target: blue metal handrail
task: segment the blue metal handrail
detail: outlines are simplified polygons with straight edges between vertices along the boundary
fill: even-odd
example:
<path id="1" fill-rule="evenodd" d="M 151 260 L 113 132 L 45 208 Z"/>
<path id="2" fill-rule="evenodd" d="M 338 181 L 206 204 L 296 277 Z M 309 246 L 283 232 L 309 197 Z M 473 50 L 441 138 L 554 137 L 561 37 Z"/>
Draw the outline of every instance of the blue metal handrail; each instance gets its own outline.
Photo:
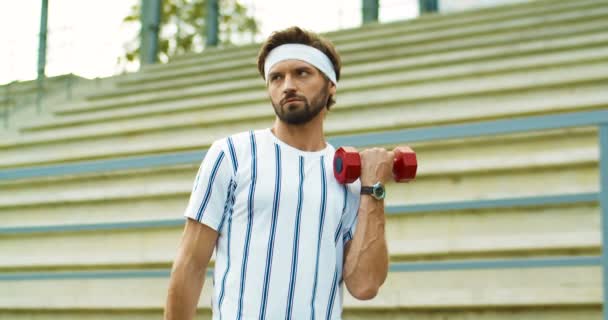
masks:
<path id="1" fill-rule="evenodd" d="M 348 145 L 358 147 L 441 140 L 526 132 L 587 126 L 596 126 L 602 123 L 608 123 L 608 110 L 601 110 L 537 116 L 531 116 L 500 120 L 482 121 L 471 123 L 446 125 L 382 132 L 330 137 L 329 141 L 332 145 L 341 146 Z M 158 155 L 136 156 L 106 160 L 87 161 L 68 164 L 39 166 L 25 168 L 9 169 L 0 170 L 0 180 L 10 180 L 48 176 L 59 176 L 69 174 L 79 174 L 155 167 L 199 163 L 206 154 L 206 151 L 192 151 Z"/>
<path id="2" fill-rule="evenodd" d="M 580 256 L 575 257 L 533 258 L 501 259 L 491 259 L 464 261 L 446 261 L 424 262 L 399 262 L 391 263 L 389 267 L 390 272 L 443 271 L 448 270 L 493 269 L 524 268 L 567 267 L 590 266 L 595 266 L 600 265 L 600 258 L 596 256 Z M 133 270 L 81 271 L 32 272 L 20 272 L 0 274 L 0 281 L 56 280 L 91 279 L 118 279 L 149 278 L 169 278 L 171 269 L 135 269 Z M 213 268 L 208 268 L 207 276 L 213 276 Z"/>
<path id="3" fill-rule="evenodd" d="M 464 210 L 512 208 L 520 208 L 546 206 L 556 206 L 566 204 L 598 203 L 599 193 L 579 193 L 577 194 L 568 194 L 547 196 L 521 197 L 508 198 L 485 200 L 475 200 L 408 205 L 389 205 L 385 207 L 385 213 L 392 216 L 414 214 L 426 214 L 459 210 Z M 15 235 L 49 233 L 81 232 L 116 231 L 128 229 L 149 229 L 179 227 L 184 226 L 184 218 L 174 219 L 166 219 L 101 223 L 73 224 L 43 225 L 8 227 L 4 227 L 0 228 L 0 237 L 4 235 Z"/>

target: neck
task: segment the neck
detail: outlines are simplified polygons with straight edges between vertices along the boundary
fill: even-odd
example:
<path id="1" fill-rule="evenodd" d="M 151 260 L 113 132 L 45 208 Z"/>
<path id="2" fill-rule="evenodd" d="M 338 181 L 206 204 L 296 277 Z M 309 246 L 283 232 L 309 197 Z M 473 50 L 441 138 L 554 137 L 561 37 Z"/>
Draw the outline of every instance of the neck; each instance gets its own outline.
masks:
<path id="1" fill-rule="evenodd" d="M 326 146 L 323 130 L 323 122 L 321 117 L 317 117 L 304 125 L 292 125 L 282 122 L 277 118 L 273 126 L 272 131 L 277 138 L 291 146 L 302 151 L 313 152 L 323 150 Z"/>

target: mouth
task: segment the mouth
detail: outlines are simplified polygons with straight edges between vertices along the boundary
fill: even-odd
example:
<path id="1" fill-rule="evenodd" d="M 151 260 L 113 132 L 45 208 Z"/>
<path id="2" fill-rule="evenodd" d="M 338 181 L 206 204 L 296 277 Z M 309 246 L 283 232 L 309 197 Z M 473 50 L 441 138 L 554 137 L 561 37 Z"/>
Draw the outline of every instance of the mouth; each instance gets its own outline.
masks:
<path id="1" fill-rule="evenodd" d="M 290 103 L 295 102 L 299 102 L 303 101 L 303 99 L 297 98 L 291 98 L 284 100 L 282 104 L 284 105 Z"/>

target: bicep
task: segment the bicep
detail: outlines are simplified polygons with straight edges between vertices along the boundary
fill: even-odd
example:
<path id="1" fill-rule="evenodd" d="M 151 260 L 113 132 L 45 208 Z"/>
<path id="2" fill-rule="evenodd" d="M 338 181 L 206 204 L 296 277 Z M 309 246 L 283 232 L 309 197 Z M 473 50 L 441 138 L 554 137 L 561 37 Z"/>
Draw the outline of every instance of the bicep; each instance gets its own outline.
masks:
<path id="1" fill-rule="evenodd" d="M 202 224 L 190 219 L 187 219 L 169 282 L 167 305 L 165 311 L 165 319 L 192 319 L 196 311 L 196 306 L 198 302 L 205 279 L 206 270 L 213 251 L 215 242 L 217 238 L 217 232 L 208 226 Z"/>
<path id="2" fill-rule="evenodd" d="M 189 266 L 193 268 L 193 272 L 205 270 L 211 258 L 218 236 L 218 232 L 206 225 L 191 219 L 187 219 L 181 241 L 176 263 L 180 262 L 188 264 Z"/>

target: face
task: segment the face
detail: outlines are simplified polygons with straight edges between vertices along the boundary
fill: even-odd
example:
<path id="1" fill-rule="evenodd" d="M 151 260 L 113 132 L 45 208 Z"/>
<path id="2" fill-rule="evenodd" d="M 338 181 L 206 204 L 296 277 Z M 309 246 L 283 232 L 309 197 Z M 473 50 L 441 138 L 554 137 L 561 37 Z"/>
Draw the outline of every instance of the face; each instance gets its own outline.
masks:
<path id="1" fill-rule="evenodd" d="M 330 97 L 335 94 L 335 85 L 325 78 L 322 73 L 313 66 L 305 62 L 297 60 L 285 60 L 274 65 L 269 72 L 267 81 L 270 98 L 276 114 L 280 120 L 288 124 L 299 125 L 307 123 L 319 115 L 326 107 Z"/>

